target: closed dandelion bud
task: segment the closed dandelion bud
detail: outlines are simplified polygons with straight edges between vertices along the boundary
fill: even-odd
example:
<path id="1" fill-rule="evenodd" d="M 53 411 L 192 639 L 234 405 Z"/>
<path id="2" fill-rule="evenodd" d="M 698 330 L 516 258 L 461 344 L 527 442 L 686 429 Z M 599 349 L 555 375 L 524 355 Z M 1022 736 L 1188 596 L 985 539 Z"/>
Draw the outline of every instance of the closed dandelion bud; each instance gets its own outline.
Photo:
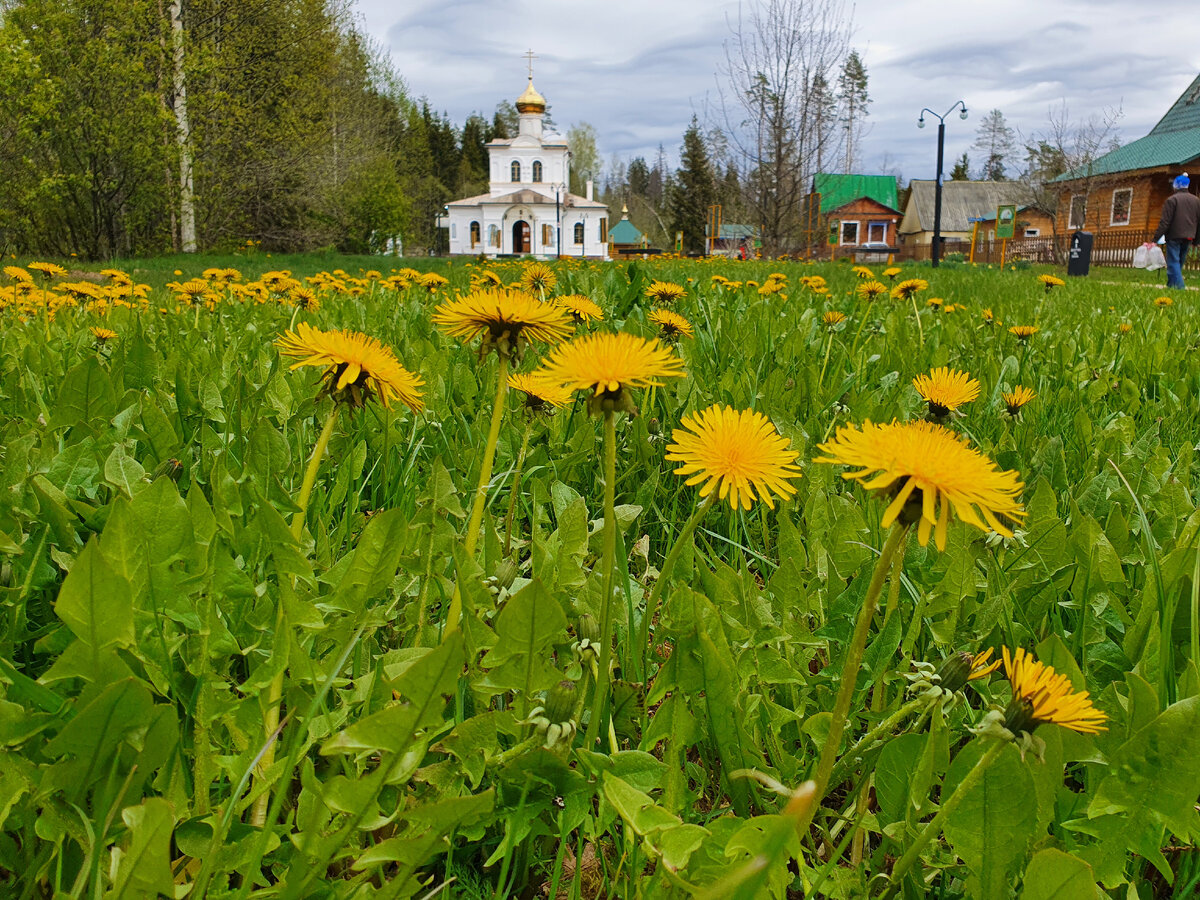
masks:
<path id="1" fill-rule="evenodd" d="M 497 566 L 494 573 L 494 577 L 498 586 L 502 589 L 510 588 L 514 581 L 518 573 L 518 566 L 510 559 L 505 558 Z"/>
<path id="2" fill-rule="evenodd" d="M 652 435 L 657 435 L 661 433 L 661 425 L 658 418 L 652 418 L 648 420 L 647 425 L 648 433 Z"/>
<path id="3" fill-rule="evenodd" d="M 171 458 L 160 463 L 158 467 L 154 470 L 151 480 L 152 481 L 165 476 L 177 482 L 182 471 L 182 463 L 177 459 Z"/>
<path id="4" fill-rule="evenodd" d="M 942 664 L 936 673 L 941 687 L 948 691 L 953 692 L 960 690 L 967 684 L 972 671 L 974 656 L 970 652 L 962 651 L 951 654 Z"/>
<path id="5" fill-rule="evenodd" d="M 597 644 L 600 639 L 600 631 L 598 622 L 592 615 L 585 613 L 579 617 L 577 629 L 577 634 L 581 642 L 587 642 L 591 644 Z"/>
<path id="6" fill-rule="evenodd" d="M 545 716 L 550 723 L 557 724 L 569 722 L 573 719 L 577 696 L 576 684 L 569 680 L 562 680 L 555 685 L 547 695 Z"/>

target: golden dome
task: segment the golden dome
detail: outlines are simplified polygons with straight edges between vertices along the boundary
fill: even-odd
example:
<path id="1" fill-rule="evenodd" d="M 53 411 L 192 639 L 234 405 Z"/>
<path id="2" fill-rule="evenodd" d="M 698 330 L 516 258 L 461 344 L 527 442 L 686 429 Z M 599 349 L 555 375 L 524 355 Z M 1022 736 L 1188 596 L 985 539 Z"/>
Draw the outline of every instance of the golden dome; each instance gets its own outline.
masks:
<path id="1" fill-rule="evenodd" d="M 531 77 L 525 91 L 516 99 L 516 107 L 519 113 L 544 113 L 546 108 L 546 100 L 533 86 Z"/>

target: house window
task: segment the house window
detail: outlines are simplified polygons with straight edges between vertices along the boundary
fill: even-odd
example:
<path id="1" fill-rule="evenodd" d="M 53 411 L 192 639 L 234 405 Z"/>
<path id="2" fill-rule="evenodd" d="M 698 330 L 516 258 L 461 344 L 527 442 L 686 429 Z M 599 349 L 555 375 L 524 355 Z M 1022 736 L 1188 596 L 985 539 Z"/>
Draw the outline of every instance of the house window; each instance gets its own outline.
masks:
<path id="1" fill-rule="evenodd" d="M 842 221 L 841 226 L 840 244 L 845 245 L 852 245 L 858 243 L 858 229 L 859 223 L 856 221 Z"/>
<path id="2" fill-rule="evenodd" d="M 500 228 L 494 224 L 489 225 L 488 236 L 488 242 L 490 246 L 498 248 L 501 246 Z"/>
<path id="3" fill-rule="evenodd" d="M 584 242 L 584 226 L 582 222 L 575 224 L 573 230 L 573 242 L 577 245 L 582 245 Z"/>
<path id="4" fill-rule="evenodd" d="M 451 223 L 450 230 L 450 235 L 451 239 L 456 239 L 456 223 Z"/>
<path id="5" fill-rule="evenodd" d="M 532 165 L 532 181 L 535 183 L 541 183 L 543 179 L 543 166 L 541 161 L 534 161 Z"/>
<path id="6" fill-rule="evenodd" d="M 553 226 L 547 224 L 543 224 L 542 229 L 542 246 L 549 246 L 553 244 Z"/>
<path id="7" fill-rule="evenodd" d="M 519 161 L 513 161 L 511 165 L 511 178 L 512 182 L 516 183 L 521 181 L 521 165 Z"/>
<path id="8" fill-rule="evenodd" d="M 479 221 L 472 221 L 470 224 L 470 242 L 472 249 L 480 243 L 481 235 L 481 227 Z"/>
<path id="9" fill-rule="evenodd" d="M 868 242 L 875 243 L 886 243 L 887 222 L 870 222 L 868 228 Z"/>
<path id="10" fill-rule="evenodd" d="M 1036 228 L 1025 228 L 1024 231 L 1024 237 L 1036 237 L 1040 236 L 1040 229 Z"/>
<path id="11" fill-rule="evenodd" d="M 608 239 L 608 221 L 606 217 L 599 220 L 599 241 L 602 243 L 606 243 Z"/>
<path id="12" fill-rule="evenodd" d="M 1115 226 L 1129 225 L 1130 221 L 1132 198 L 1132 188 L 1114 190 L 1112 200 L 1110 220 L 1110 225 Z"/>
<path id="13" fill-rule="evenodd" d="M 1071 197 L 1068 225 L 1068 229 L 1081 229 L 1084 227 L 1086 214 L 1086 195 L 1080 194 L 1076 194 Z"/>

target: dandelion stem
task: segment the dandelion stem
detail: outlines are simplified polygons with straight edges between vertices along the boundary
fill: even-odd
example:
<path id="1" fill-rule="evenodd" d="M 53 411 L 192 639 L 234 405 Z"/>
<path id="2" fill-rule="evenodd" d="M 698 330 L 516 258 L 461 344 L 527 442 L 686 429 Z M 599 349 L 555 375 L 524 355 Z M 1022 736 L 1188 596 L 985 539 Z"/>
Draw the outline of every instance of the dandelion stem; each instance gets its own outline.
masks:
<path id="1" fill-rule="evenodd" d="M 852 346 L 850 357 L 853 359 L 857 351 L 859 340 L 863 332 L 870 310 L 870 305 L 868 302 L 868 305 L 862 316 L 858 330 L 856 333 Z"/>
<path id="2" fill-rule="evenodd" d="M 911 294 L 910 298 L 914 310 L 914 314 L 917 322 L 921 347 L 924 343 L 923 326 L 920 317 L 920 313 L 915 300 L 915 294 Z"/>
<path id="3" fill-rule="evenodd" d="M 493 407 L 493 413 L 480 473 L 464 543 L 467 557 L 473 557 L 477 546 L 487 495 L 487 489 L 491 478 L 508 389 L 508 372 L 509 360 L 507 355 L 502 352 L 498 354 L 497 390 Z M 456 583 L 443 633 L 443 641 L 459 628 L 462 611 L 461 585 Z"/>
<path id="4" fill-rule="evenodd" d="M 510 552 L 516 505 L 519 496 L 524 463 L 527 451 L 528 444 L 532 429 L 532 422 L 528 422 L 525 427 L 514 473 L 509 506 L 506 518 L 504 549 L 504 555 L 507 556 Z"/>
<path id="5" fill-rule="evenodd" d="M 807 819 L 801 823 L 801 831 L 807 829 L 816 808 L 825 796 L 845 727 L 869 630 L 881 592 L 895 554 L 901 550 L 909 527 L 898 522 L 893 525 L 878 559 L 845 657 L 838 694 L 836 699 L 828 734 L 820 755 L 814 780 L 816 785 L 816 801 L 810 809 Z"/>
<path id="6" fill-rule="evenodd" d="M 831 330 L 828 336 L 826 348 L 818 382 L 818 392 L 821 389 L 828 362 L 829 361 L 833 338 L 833 334 Z"/>
<path id="7" fill-rule="evenodd" d="M 609 410 L 604 413 L 605 468 L 604 475 L 604 531 L 603 536 L 602 571 L 601 643 L 598 675 L 596 681 L 592 710 L 584 744 L 585 748 L 592 749 L 598 736 L 600 722 L 610 685 L 610 665 L 612 649 L 612 612 L 613 574 L 616 538 L 615 497 L 615 474 L 616 442 L 614 413 Z"/>
<path id="8" fill-rule="evenodd" d="M 990 764 L 995 760 L 1006 745 L 1006 741 L 996 739 L 962 780 L 948 799 L 944 800 L 937 814 L 927 824 L 897 863 L 893 866 L 888 888 L 880 900 L 888 900 L 896 895 L 900 888 L 904 877 L 916 862 L 925 846 L 940 832 L 946 819 L 957 807 L 980 779 Z"/>
<path id="9" fill-rule="evenodd" d="M 315 482 L 320 463 L 326 451 L 340 411 L 339 405 L 335 403 L 325 422 L 309 460 L 297 499 L 298 511 L 294 514 L 291 525 L 291 533 L 298 542 L 303 534 L 307 508 Z"/>
<path id="10" fill-rule="evenodd" d="M 663 590 L 683 548 L 689 540 L 717 496 L 717 491 L 713 490 L 697 507 L 680 531 L 664 562 L 646 603 L 639 636 L 642 676 L 643 682 L 648 678 L 649 634 L 651 623 L 657 615 Z"/>

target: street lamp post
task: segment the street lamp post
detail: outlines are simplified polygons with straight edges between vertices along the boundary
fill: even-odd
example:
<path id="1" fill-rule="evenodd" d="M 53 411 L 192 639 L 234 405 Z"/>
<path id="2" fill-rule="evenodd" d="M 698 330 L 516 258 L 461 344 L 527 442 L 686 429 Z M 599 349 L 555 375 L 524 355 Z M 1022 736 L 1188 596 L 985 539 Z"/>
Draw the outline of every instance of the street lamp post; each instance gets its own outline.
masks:
<path id="1" fill-rule="evenodd" d="M 941 218 L 944 151 L 945 118 L 958 107 L 961 107 L 960 118 L 964 120 L 969 116 L 964 101 L 959 100 L 948 109 L 945 114 L 940 115 L 927 108 L 923 109 L 917 123 L 919 128 L 923 128 L 925 124 L 924 116 L 926 112 L 939 120 L 937 152 L 937 166 L 935 190 L 934 233 L 931 251 L 931 266 L 935 268 L 939 266 L 941 251 Z"/>

